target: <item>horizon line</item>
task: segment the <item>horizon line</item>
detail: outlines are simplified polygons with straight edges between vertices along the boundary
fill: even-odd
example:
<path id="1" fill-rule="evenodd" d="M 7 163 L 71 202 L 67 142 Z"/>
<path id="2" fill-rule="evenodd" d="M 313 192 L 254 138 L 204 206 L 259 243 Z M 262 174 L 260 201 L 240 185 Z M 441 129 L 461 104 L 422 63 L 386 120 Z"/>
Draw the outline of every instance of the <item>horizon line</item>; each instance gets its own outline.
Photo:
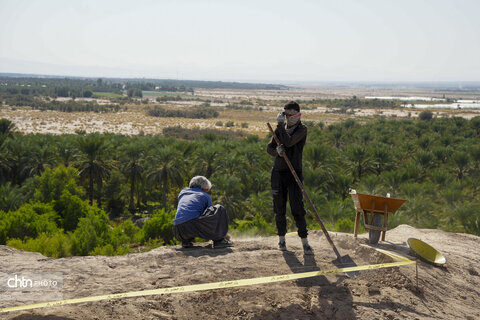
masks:
<path id="1" fill-rule="evenodd" d="M 4 72 L 0 71 L 0 76 L 6 77 L 35 78 L 49 77 L 52 78 L 64 78 L 99 79 L 138 80 L 159 80 L 182 81 L 220 82 L 233 83 L 267 84 L 274 84 L 293 85 L 298 84 L 311 85 L 346 84 L 428 84 L 449 84 L 453 85 L 468 84 L 476 84 L 480 85 L 480 80 L 254 80 L 222 79 L 183 79 L 167 77 L 151 77 L 139 76 L 135 77 L 103 76 L 90 76 L 78 75 L 56 74 L 32 73 L 10 72 Z"/>

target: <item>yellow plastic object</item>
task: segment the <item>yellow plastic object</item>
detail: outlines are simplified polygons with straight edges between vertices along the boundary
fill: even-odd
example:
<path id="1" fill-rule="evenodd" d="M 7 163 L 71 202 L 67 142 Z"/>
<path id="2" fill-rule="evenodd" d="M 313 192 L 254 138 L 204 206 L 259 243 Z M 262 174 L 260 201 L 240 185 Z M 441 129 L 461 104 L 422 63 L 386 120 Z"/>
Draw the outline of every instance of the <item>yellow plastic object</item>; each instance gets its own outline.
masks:
<path id="1" fill-rule="evenodd" d="M 413 255 L 417 256 L 422 260 L 430 264 L 439 266 L 446 263 L 446 258 L 438 251 L 426 243 L 418 239 L 412 238 L 408 238 L 407 242 Z"/>

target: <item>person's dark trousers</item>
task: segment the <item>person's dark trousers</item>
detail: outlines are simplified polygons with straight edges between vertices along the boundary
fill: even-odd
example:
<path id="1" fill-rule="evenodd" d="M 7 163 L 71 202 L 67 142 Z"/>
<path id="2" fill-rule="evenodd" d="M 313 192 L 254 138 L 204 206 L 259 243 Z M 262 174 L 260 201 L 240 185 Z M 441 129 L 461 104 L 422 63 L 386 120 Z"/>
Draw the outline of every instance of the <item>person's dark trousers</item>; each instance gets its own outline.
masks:
<path id="1" fill-rule="evenodd" d="M 303 202 L 303 197 L 302 192 L 295 179 L 290 171 L 282 171 L 272 170 L 271 180 L 271 184 L 273 196 L 273 205 L 275 216 L 278 235 L 283 237 L 286 233 L 286 209 L 287 197 L 288 197 L 292 214 L 295 220 L 298 231 L 298 235 L 302 238 L 306 238 L 308 234 L 305 217 L 306 213 Z M 299 179 L 303 182 L 302 172 L 297 172 Z"/>
<path id="2" fill-rule="evenodd" d="M 173 225 L 173 231 L 175 236 L 179 241 L 186 242 L 192 241 L 196 237 L 214 241 L 223 239 L 226 235 L 228 231 L 229 218 L 226 209 L 218 204 L 212 207 L 207 208 L 203 214 L 197 218 L 185 222 L 178 225 Z"/>

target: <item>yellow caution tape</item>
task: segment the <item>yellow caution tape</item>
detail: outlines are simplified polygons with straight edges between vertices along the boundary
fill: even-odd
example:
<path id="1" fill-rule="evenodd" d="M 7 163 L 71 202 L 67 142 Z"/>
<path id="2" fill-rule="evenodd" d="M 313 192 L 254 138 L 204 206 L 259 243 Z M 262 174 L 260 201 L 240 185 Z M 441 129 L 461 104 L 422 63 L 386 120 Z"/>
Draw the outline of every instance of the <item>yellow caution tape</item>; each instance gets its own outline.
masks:
<path id="1" fill-rule="evenodd" d="M 395 259 L 397 259 L 401 261 L 412 261 L 405 257 L 401 256 L 389 251 L 383 249 L 372 247 L 367 245 L 361 244 L 361 246 L 373 249 L 384 254 L 389 256 Z"/>
<path id="2" fill-rule="evenodd" d="M 182 286 L 149 290 L 128 292 L 122 293 L 94 296 L 47 302 L 13 307 L 1 308 L 0 313 L 16 311 L 30 310 L 39 308 L 50 307 L 79 303 L 122 298 L 155 295 L 177 293 L 200 291 L 217 289 L 230 288 L 242 286 L 263 284 L 300 279 L 319 276 L 330 274 L 345 273 L 356 271 L 368 270 L 393 267 L 416 264 L 416 262 L 396 255 L 385 250 L 372 248 L 388 255 L 403 261 L 398 262 L 359 266 L 309 272 L 280 275 L 274 276 L 245 279 L 226 281 L 211 283 Z"/>

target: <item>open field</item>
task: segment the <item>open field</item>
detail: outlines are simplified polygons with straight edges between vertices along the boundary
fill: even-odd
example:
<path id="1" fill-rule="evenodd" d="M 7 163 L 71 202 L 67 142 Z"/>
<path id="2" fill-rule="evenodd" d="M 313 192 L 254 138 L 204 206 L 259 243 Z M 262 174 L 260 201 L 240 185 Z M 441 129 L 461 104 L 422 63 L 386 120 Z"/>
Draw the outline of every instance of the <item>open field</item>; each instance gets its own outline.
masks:
<path id="1" fill-rule="evenodd" d="M 378 116 L 402 118 L 417 117 L 422 110 L 409 108 L 379 109 L 370 108 L 354 109 L 349 109 L 347 113 L 340 113 L 339 108 L 329 108 L 318 106 L 309 106 L 308 100 L 332 98 L 350 98 L 356 94 L 379 94 L 386 95 L 394 92 L 398 95 L 426 95 L 433 92 L 423 92 L 407 90 L 384 90 L 380 93 L 363 89 L 357 92 L 355 88 L 346 89 L 326 88 L 311 89 L 269 90 L 238 90 L 200 89 L 195 91 L 195 95 L 180 95 L 185 99 L 190 97 L 204 99 L 199 101 L 184 100 L 178 101 L 169 101 L 160 105 L 166 108 L 188 108 L 202 105 L 207 98 L 210 102 L 211 108 L 215 108 L 219 113 L 218 118 L 208 119 L 165 118 L 146 116 L 146 107 L 154 105 L 156 97 L 171 94 L 155 92 L 149 92 L 143 97 L 150 100 L 149 104 L 132 104 L 123 106 L 122 110 L 127 107 L 126 111 L 115 113 L 69 113 L 54 111 L 46 111 L 32 110 L 28 107 L 9 107 L 5 106 L 0 108 L 0 118 L 6 118 L 14 122 L 18 130 L 24 133 L 49 133 L 53 134 L 74 133 L 79 130 L 90 132 L 109 132 L 129 135 L 144 134 L 153 135 L 162 134 L 162 130 L 167 127 L 178 126 L 186 128 L 213 128 L 229 130 L 241 130 L 251 134 L 262 136 L 267 134 L 265 123 L 269 121 L 274 121 L 277 113 L 281 110 L 285 100 L 302 100 L 301 105 L 306 107 L 302 111 L 304 121 L 321 122 L 327 125 L 349 118 L 359 119 Z M 438 117 L 448 117 L 457 116 L 469 119 L 480 114 L 480 110 L 430 109 Z M 235 127 L 225 128 L 225 122 L 234 121 Z M 236 109 L 226 107 L 227 105 L 240 103 L 240 107 Z M 97 99 L 99 104 L 106 104 L 109 100 Z M 249 105 L 241 105 L 242 101 L 248 101 Z M 58 100 L 65 101 L 70 98 L 58 98 Z M 224 126 L 216 126 L 220 121 Z M 78 99 L 91 101 L 96 99 Z"/>

